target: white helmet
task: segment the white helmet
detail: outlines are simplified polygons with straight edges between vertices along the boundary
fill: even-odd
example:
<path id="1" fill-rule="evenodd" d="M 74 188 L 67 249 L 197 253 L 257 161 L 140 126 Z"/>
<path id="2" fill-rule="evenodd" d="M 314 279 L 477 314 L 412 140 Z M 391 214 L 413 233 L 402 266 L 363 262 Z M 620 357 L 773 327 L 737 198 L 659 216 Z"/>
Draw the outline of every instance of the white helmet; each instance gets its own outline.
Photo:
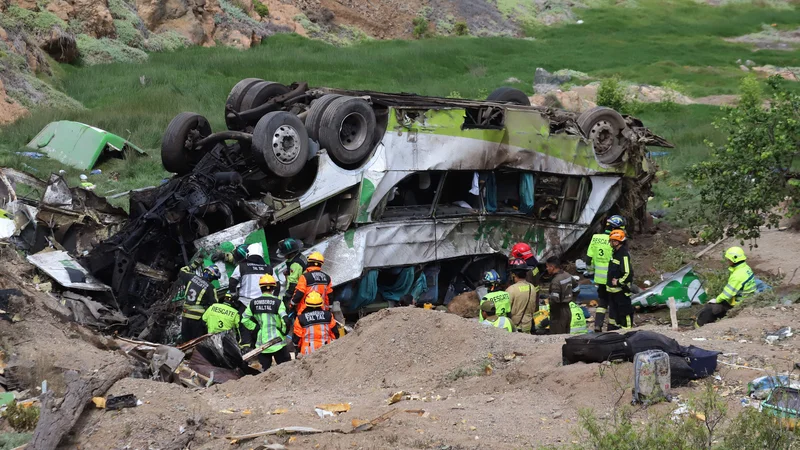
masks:
<path id="1" fill-rule="evenodd" d="M 81 179 L 79 180 L 86 181 L 88 179 L 87 175 L 83 174 L 81 174 L 79 178 Z"/>
<path id="2" fill-rule="evenodd" d="M 247 252 L 248 256 L 257 255 L 263 257 L 263 248 L 261 244 L 259 243 L 253 243 L 255 244 L 250 244 L 247 248 Z"/>

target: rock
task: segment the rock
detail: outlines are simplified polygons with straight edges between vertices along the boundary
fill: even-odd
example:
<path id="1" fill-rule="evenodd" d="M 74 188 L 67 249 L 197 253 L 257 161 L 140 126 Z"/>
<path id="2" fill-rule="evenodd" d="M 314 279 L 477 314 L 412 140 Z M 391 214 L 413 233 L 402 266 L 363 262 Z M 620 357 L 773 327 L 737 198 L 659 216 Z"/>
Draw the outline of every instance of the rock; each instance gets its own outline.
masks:
<path id="1" fill-rule="evenodd" d="M 562 417 L 563 415 L 564 414 L 560 411 L 558 411 L 554 413 L 552 417 L 554 418 L 552 419 L 557 419 Z"/>
<path id="2" fill-rule="evenodd" d="M 744 64 L 745 65 L 748 67 L 756 66 L 755 65 L 755 63 L 751 60 L 746 60 Z"/>
<path id="3" fill-rule="evenodd" d="M 214 34 L 216 27 L 214 15 L 224 15 L 216 0 L 135 0 L 135 4 L 140 17 L 148 30 L 158 33 L 170 30 L 174 31 L 184 36 L 194 45 L 214 46 Z"/>
<path id="4" fill-rule="evenodd" d="M 534 92 L 537 94 L 545 94 L 557 90 L 560 85 L 576 79 L 584 80 L 589 78 L 587 74 L 581 72 L 568 69 L 562 69 L 552 73 L 542 68 L 537 68 L 534 77 Z"/>
<path id="5" fill-rule="evenodd" d="M 72 0 L 72 13 L 68 15 L 70 19 L 76 19 L 81 22 L 84 33 L 96 38 L 109 37 L 115 37 L 116 33 L 116 29 L 114 25 L 113 18 L 108 8 L 107 0 Z"/>
<path id="6" fill-rule="evenodd" d="M 10 97 L 6 96 L 5 86 L 0 78 L 0 98 L 4 98 L 5 104 L 0 109 L 0 125 L 11 123 L 24 116 L 28 115 L 28 110 L 23 106 Z"/>
<path id="7" fill-rule="evenodd" d="M 336 15 L 330 9 L 322 7 L 321 9 L 308 11 L 306 15 L 309 20 L 314 23 L 322 25 L 331 25 Z"/>
<path id="8" fill-rule="evenodd" d="M 742 64 L 742 60 L 741 59 L 737 59 L 736 62 L 736 64 Z"/>
<path id="9" fill-rule="evenodd" d="M 575 112 L 583 112 L 597 106 L 594 100 L 596 97 L 596 89 L 585 87 L 581 89 L 574 88 L 569 91 L 553 90 L 544 95 L 538 94 L 530 98 L 532 104 L 540 106 L 560 108 Z"/>
<path id="10" fill-rule="evenodd" d="M 13 4 L 21 8 L 32 11 L 38 11 L 39 8 L 36 0 L 15 0 Z"/>
<path id="11" fill-rule="evenodd" d="M 776 75 L 788 81 L 798 81 L 800 74 L 800 67 L 778 67 L 771 65 L 764 65 L 766 66 L 753 67 L 752 71 L 758 74 L 769 77 L 770 76 Z"/>
<path id="12" fill-rule="evenodd" d="M 510 77 L 503 82 L 506 83 L 521 83 L 523 82 L 519 79 L 515 77 Z"/>
<path id="13" fill-rule="evenodd" d="M 252 42 L 251 38 L 246 36 L 238 30 L 230 30 L 221 35 L 217 35 L 222 44 L 232 47 L 240 49 L 245 49 L 250 48 Z"/>
<path id="14" fill-rule="evenodd" d="M 750 70 L 747 66 L 743 65 L 740 65 L 739 67 L 742 71 L 747 72 L 751 71 Z"/>
<path id="15" fill-rule="evenodd" d="M 46 10 L 52 13 L 67 23 L 70 19 L 70 14 L 73 10 L 72 5 L 65 0 L 51 0 L 46 6 Z"/>

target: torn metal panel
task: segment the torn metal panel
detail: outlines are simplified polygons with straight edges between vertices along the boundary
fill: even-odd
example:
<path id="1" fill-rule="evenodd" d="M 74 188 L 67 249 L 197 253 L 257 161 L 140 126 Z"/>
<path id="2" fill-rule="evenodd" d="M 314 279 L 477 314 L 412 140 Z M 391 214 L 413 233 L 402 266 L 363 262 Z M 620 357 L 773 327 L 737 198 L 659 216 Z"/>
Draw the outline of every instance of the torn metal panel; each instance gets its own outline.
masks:
<path id="1" fill-rule="evenodd" d="M 95 127 L 76 122 L 66 121 L 57 121 L 49 124 L 43 129 L 27 144 L 28 148 L 44 152 L 50 157 L 70 166 L 84 170 L 92 169 L 100 158 L 107 156 L 124 157 L 126 152 L 134 151 L 144 155 L 145 152 L 133 144 L 121 137 Z"/>
<path id="2" fill-rule="evenodd" d="M 27 260 L 32 264 L 41 270 L 63 287 L 74 289 L 93 291 L 111 291 L 110 287 L 104 284 L 89 274 L 89 272 L 67 253 L 63 251 L 45 251 L 39 253 L 27 256 Z"/>
<path id="3" fill-rule="evenodd" d="M 632 304 L 646 307 L 661 306 L 667 305 L 668 298 L 674 298 L 677 308 L 685 308 L 689 307 L 693 304 L 703 304 L 707 302 L 708 296 L 702 285 L 701 281 L 693 271 L 693 265 L 686 265 L 677 271 L 671 274 L 664 280 L 639 294 L 635 295 L 632 299 Z"/>
<path id="4" fill-rule="evenodd" d="M 62 301 L 72 312 L 74 321 L 83 325 L 93 326 L 99 328 L 104 328 L 116 325 L 123 325 L 127 323 L 127 318 L 117 311 L 113 311 L 103 304 L 93 300 L 91 298 L 79 295 L 73 292 L 67 291 L 62 294 Z"/>
<path id="5" fill-rule="evenodd" d="M 361 277 L 365 270 L 380 268 L 407 266 L 467 256 L 487 255 L 499 253 L 506 254 L 514 242 L 521 241 L 529 243 L 540 258 L 552 254 L 560 255 L 585 233 L 586 226 L 562 224 L 557 225 L 513 217 L 476 217 L 398 222 L 367 225 L 329 238 L 309 249 L 305 252 L 322 251 L 326 261 L 325 270 L 332 278 L 334 285 L 340 285 Z M 281 274 L 283 265 L 275 267 L 276 274 Z"/>
<path id="6" fill-rule="evenodd" d="M 0 168 L 0 207 L 17 200 L 20 197 L 26 198 L 30 197 L 38 199 L 47 186 L 45 182 L 23 172 L 10 168 Z"/>
<path id="7" fill-rule="evenodd" d="M 210 251 L 214 250 L 224 242 L 234 242 L 243 243 L 247 236 L 260 228 L 258 220 L 250 220 L 198 239 L 194 241 L 194 246 L 199 250 L 203 250 Z"/>

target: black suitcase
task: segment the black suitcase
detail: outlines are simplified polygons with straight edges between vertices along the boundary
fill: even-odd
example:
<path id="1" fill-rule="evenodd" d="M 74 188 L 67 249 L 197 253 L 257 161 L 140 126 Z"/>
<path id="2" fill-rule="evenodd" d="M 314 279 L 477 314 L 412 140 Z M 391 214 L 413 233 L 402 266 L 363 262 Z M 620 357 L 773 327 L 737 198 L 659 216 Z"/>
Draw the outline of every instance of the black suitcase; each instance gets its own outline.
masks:
<path id="1" fill-rule="evenodd" d="M 683 356 L 687 355 L 686 349 L 680 346 L 676 340 L 655 332 L 644 330 L 627 332 L 625 336 L 631 348 L 633 354 L 649 350 L 660 350 L 670 355 Z"/>
<path id="2" fill-rule="evenodd" d="M 562 347 L 562 356 L 563 364 L 566 365 L 578 362 L 593 363 L 608 361 L 632 360 L 633 354 L 625 336 L 621 334 L 613 332 L 605 332 L 601 333 L 593 333 L 566 338 L 566 342 Z"/>

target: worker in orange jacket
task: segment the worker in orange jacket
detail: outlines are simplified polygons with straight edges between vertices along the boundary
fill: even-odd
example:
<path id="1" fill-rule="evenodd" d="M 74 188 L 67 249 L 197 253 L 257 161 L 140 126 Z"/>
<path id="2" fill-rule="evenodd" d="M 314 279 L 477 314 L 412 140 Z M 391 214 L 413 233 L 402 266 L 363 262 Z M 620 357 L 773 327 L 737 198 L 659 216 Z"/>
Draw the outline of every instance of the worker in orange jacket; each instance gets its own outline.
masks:
<path id="1" fill-rule="evenodd" d="M 310 293 L 315 292 L 319 294 L 322 300 L 323 304 L 322 308 L 326 310 L 330 309 L 330 304 L 329 295 L 333 293 L 331 277 L 322 271 L 322 266 L 324 263 L 324 256 L 319 252 L 315 252 L 307 257 L 308 266 L 305 272 L 298 280 L 294 293 L 291 298 L 289 309 L 296 312 L 298 317 L 304 310 L 307 302 L 307 298 Z"/>
<path id="2" fill-rule="evenodd" d="M 304 311 L 298 314 L 294 322 L 293 331 L 293 341 L 296 350 L 299 354 L 306 355 L 310 354 L 325 345 L 335 340 L 336 336 L 334 332 L 336 328 L 337 324 L 331 311 L 324 309 L 324 304 L 322 296 L 317 292 L 312 291 L 306 296 L 305 300 Z"/>

